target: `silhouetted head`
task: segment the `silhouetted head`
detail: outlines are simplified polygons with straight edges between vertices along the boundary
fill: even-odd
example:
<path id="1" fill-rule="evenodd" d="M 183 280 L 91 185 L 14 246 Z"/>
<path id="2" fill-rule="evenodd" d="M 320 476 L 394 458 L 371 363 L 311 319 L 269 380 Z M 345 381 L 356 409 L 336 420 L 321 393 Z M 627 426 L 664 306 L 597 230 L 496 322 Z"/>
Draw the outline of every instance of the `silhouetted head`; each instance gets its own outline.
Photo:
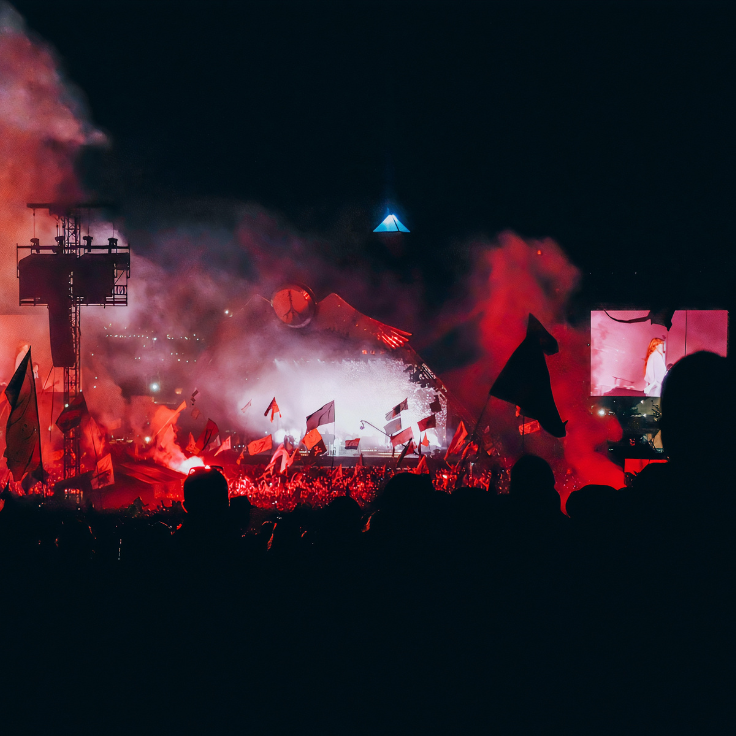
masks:
<path id="1" fill-rule="evenodd" d="M 231 517 L 237 528 L 243 531 L 247 530 L 250 524 L 250 520 L 253 506 L 247 496 L 236 496 L 230 500 L 230 511 Z"/>
<path id="2" fill-rule="evenodd" d="M 184 482 L 184 507 L 186 511 L 192 518 L 205 519 L 220 518 L 226 514 L 229 505 L 227 480 L 217 469 L 196 469 Z"/>
<path id="3" fill-rule="evenodd" d="M 529 454 L 521 457 L 512 468 L 510 480 L 510 496 L 514 506 L 536 514 L 560 513 L 560 498 L 555 488 L 555 482 L 554 475 L 550 466 L 545 460 L 535 455 Z"/>
<path id="4" fill-rule="evenodd" d="M 700 351 L 685 357 L 675 364 L 664 380 L 661 401 L 661 436 L 663 447 L 673 462 L 680 464 L 709 464 L 713 462 L 717 453 L 716 446 L 730 447 L 730 437 L 724 437 L 724 433 L 733 435 L 733 405 L 727 359 L 710 352 Z M 716 430 L 713 424 L 714 419 L 718 426 Z"/>
<path id="5" fill-rule="evenodd" d="M 566 504 L 566 510 L 569 517 L 577 523 L 597 525 L 611 521 L 614 513 L 617 496 L 617 491 L 612 486 L 604 485 L 589 484 L 573 492 L 568 498 Z"/>

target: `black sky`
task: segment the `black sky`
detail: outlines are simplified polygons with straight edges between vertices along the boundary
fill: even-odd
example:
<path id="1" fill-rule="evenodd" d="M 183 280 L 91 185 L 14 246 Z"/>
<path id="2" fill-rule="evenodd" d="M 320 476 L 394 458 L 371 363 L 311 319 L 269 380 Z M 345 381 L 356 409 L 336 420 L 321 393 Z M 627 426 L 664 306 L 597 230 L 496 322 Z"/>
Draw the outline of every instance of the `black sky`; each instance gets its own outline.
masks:
<path id="1" fill-rule="evenodd" d="M 585 274 L 582 301 L 643 304 L 655 298 L 674 298 L 682 306 L 729 305 L 732 279 L 735 107 L 734 3 L 568 2 L 459 3 L 185 2 L 119 0 L 47 2 L 18 0 L 14 4 L 34 31 L 57 49 L 68 77 L 85 93 L 92 120 L 111 136 L 112 148 L 86 156 L 79 166 L 90 188 L 135 210 L 135 201 L 164 212 L 171 203 L 200 198 L 256 201 L 285 215 L 301 232 L 332 236 L 377 224 L 390 198 L 412 231 L 408 260 L 421 263 L 430 282 L 463 250 L 457 245 L 480 233 L 490 236 L 509 227 L 524 236 L 555 238 Z"/>

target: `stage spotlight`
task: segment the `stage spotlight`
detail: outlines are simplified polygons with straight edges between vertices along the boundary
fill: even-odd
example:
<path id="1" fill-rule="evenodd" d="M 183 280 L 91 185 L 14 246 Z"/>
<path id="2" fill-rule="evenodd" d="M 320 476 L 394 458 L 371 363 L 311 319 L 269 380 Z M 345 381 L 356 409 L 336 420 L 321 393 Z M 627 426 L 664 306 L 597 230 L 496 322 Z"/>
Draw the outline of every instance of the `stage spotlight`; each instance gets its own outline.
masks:
<path id="1" fill-rule="evenodd" d="M 604 409 L 599 409 L 598 413 L 600 416 L 604 416 L 605 414 L 606 413 Z"/>
<path id="2" fill-rule="evenodd" d="M 160 386 L 158 385 L 160 384 L 153 382 L 150 387 L 151 391 L 155 392 L 159 391 Z"/>
<path id="3" fill-rule="evenodd" d="M 150 436 L 146 436 L 144 439 L 146 443 L 150 443 L 151 439 L 151 437 Z"/>

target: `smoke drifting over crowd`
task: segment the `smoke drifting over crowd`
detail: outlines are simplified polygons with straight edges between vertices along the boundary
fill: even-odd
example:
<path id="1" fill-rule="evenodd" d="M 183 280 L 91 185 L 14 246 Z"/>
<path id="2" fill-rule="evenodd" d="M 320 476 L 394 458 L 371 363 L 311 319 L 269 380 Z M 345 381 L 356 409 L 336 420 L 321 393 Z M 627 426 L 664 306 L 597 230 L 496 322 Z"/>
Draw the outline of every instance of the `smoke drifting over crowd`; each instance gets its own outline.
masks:
<path id="1" fill-rule="evenodd" d="M 553 392 L 568 434 L 562 441 L 538 433 L 527 438 L 525 448 L 549 459 L 561 481 L 572 474 L 575 482 L 623 485 L 622 472 L 595 448 L 621 437 L 617 420 L 591 414 L 589 394 L 589 330 L 572 327 L 565 319 L 566 306 L 581 277 L 559 246 L 550 240 L 528 242 L 511 232 L 468 246 L 472 267 L 463 286 L 452 291 L 465 295 L 436 310 L 425 303 L 423 283 L 402 284 L 390 270 L 379 270 L 326 241 L 299 235 L 277 216 L 254 204 L 231 208 L 227 224 L 193 223 L 183 206 L 181 223 L 175 227 L 151 217 L 147 226 L 121 230 L 132 242 L 129 307 L 117 309 L 87 308 L 82 311 L 83 388 L 91 414 L 109 434 L 154 434 L 170 416 L 170 411 L 143 397 L 153 377 L 161 377 L 183 402 L 198 388 L 197 407 L 203 412 L 199 420 L 191 419 L 191 403 L 177 424 L 163 431 L 157 439 L 157 460 L 181 468 L 186 456 L 173 443 L 185 446 L 189 430 L 196 433 L 208 416 L 250 440 L 274 430 L 277 443 L 287 433 L 299 438 L 304 433 L 304 417 L 331 399 L 336 400 L 337 436 L 381 437 L 368 428 L 359 430 L 360 418 L 378 424 L 389 408 L 408 396 L 412 423 L 428 414 L 428 399 L 389 353 L 346 361 L 344 343 L 334 335 L 289 329 L 276 321 L 267 301 L 279 285 L 293 280 L 308 285 L 319 299 L 334 291 L 363 312 L 420 335 L 416 348 L 428 347 L 428 357 L 453 334 L 463 333 L 465 358 L 438 370 L 448 386 L 471 413 L 478 414 L 494 378 L 525 334 L 527 316 L 531 311 L 559 341 L 560 353 L 548 359 Z M 82 200 L 86 194 L 73 169 L 79 149 L 105 140 L 88 122 L 78 97 L 64 81 L 52 53 L 25 33 L 21 19 L 6 5 L 0 7 L 0 155 L 5 163 L 0 173 L 0 230 L 3 234 L 0 279 L 4 315 L 27 314 L 18 307 L 14 244 L 29 242 L 34 225 L 27 201 Z M 0 357 L 5 382 L 11 376 L 20 331 L 33 338 L 34 357 L 43 379 L 51 368 L 44 309 L 36 308 L 33 316 L 34 330 L 18 329 L 18 317 L 3 317 Z M 521 451 L 515 408 L 493 399 L 484 420 L 499 441 L 510 466 Z M 38 213 L 35 235 L 48 242 L 55 235 L 53 218 Z M 262 414 L 272 395 L 277 397 L 284 417 L 273 425 Z M 61 436 L 55 429 L 42 438 L 59 448 Z M 108 237 L 101 224 L 92 225 L 91 234 Z M 252 398 L 253 405 L 245 414 L 241 408 Z M 433 445 L 443 439 L 429 431 Z"/>

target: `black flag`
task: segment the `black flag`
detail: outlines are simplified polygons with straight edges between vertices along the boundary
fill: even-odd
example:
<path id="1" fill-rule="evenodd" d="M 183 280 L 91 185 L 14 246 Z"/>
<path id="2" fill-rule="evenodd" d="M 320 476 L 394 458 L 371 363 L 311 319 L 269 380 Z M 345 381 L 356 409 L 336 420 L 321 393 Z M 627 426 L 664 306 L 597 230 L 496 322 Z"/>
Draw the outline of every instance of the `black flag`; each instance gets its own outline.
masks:
<path id="1" fill-rule="evenodd" d="M 30 347 L 4 391 L 11 409 L 7 422 L 5 455 L 8 469 L 12 472 L 15 480 L 21 480 L 27 472 L 36 470 L 41 464 L 40 429 L 35 383 L 31 358 Z"/>
<path id="2" fill-rule="evenodd" d="M 524 416 L 539 420 L 541 427 L 554 436 L 560 438 L 566 436 L 565 423 L 561 419 L 553 397 L 545 355 L 552 355 L 558 352 L 559 348 L 556 340 L 533 315 L 529 313 L 527 333 L 525 338 L 509 359 L 491 388 L 490 395 L 519 406 Z"/>

